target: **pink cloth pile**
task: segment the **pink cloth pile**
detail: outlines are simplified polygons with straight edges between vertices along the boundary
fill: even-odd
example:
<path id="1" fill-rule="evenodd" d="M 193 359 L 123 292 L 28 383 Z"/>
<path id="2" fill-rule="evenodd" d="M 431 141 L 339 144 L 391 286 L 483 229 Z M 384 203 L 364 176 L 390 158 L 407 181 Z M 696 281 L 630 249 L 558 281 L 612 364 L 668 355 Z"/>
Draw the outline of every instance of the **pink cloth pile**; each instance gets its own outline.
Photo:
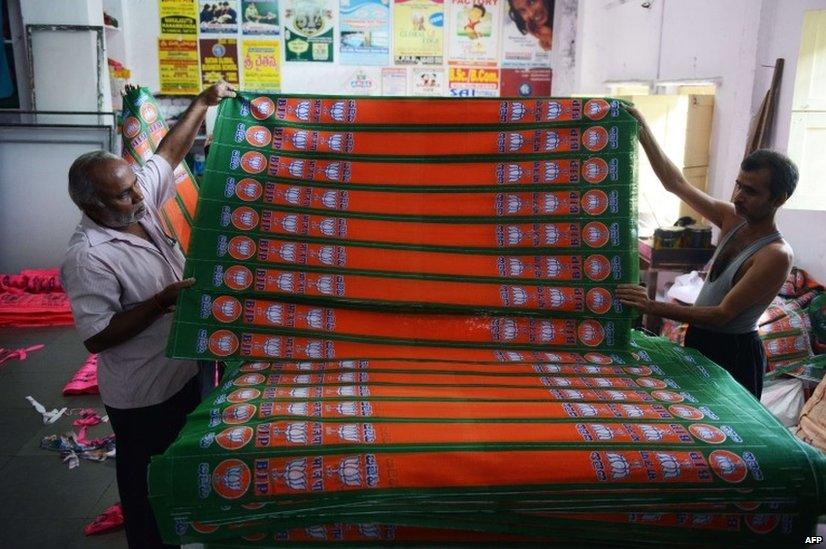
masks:
<path id="1" fill-rule="evenodd" d="M 58 269 L 48 269 L 46 270 L 25 270 L 18 274 L 0 274 L 0 326 L 20 327 L 63 326 L 74 325 L 69 300 L 60 283 Z"/>

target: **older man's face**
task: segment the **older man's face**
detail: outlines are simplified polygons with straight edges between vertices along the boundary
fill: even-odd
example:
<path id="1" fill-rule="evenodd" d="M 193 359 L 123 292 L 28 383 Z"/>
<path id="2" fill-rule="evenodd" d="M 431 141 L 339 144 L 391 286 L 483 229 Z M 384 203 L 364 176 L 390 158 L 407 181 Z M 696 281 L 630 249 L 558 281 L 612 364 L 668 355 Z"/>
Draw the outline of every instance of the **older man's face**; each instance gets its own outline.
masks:
<path id="1" fill-rule="evenodd" d="M 98 223 L 114 229 L 123 229 L 135 223 L 145 215 L 146 211 L 143 195 L 137 183 L 137 178 L 126 161 L 118 158 L 99 163 L 91 175 L 96 189 L 103 206 L 87 212 Z"/>

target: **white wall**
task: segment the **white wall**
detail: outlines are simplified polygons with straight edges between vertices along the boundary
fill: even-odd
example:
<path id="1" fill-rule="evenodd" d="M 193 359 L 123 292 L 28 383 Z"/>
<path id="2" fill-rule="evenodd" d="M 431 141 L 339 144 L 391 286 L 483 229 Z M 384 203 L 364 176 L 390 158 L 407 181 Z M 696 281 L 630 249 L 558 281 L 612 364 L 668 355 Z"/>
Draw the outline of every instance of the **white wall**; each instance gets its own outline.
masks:
<path id="1" fill-rule="evenodd" d="M 781 83 L 773 132 L 772 147 L 785 151 L 788 144 L 795 73 L 804 14 L 808 10 L 826 10 L 826 0 L 776 0 L 776 2 L 765 1 L 768 23 L 761 28 L 760 45 L 757 55 L 757 65 L 773 65 L 777 58 L 785 58 L 785 67 Z M 781 210 L 778 225 L 795 250 L 796 263 L 806 270 L 822 283 L 826 284 L 826 239 L 822 235 L 826 222 L 826 212 L 807 210 Z M 760 68 L 756 74 L 752 106 L 757 107 L 771 81 L 772 68 Z"/>
<path id="2" fill-rule="evenodd" d="M 654 82 L 712 80 L 718 85 L 710 147 L 708 191 L 717 198 L 729 200 L 743 154 L 750 124 L 770 83 L 775 59 L 782 56 L 786 61 L 776 119 L 773 147 L 783 151 L 787 148 L 795 67 L 804 12 L 808 9 L 826 9 L 826 0 L 652 0 L 650 9 L 642 8 L 640 0 L 579 0 L 577 52 L 573 94 L 607 94 L 609 82 Z M 826 212 L 789 211 L 779 215 L 780 228 L 796 250 L 796 263 L 826 284 L 826 239 L 812 237 L 812 227 L 826 225 Z"/>

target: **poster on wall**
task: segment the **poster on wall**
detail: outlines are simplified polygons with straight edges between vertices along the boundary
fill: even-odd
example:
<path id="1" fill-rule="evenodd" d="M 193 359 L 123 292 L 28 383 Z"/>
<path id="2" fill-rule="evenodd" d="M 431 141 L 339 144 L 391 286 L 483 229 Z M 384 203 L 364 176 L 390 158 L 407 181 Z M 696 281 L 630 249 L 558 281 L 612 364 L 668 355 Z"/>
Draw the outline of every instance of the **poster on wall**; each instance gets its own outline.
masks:
<path id="1" fill-rule="evenodd" d="M 369 95 L 375 96 L 381 94 L 380 77 L 380 72 L 378 68 L 358 68 L 349 75 L 340 88 L 348 95 L 356 96 Z"/>
<path id="2" fill-rule="evenodd" d="M 340 63 L 348 65 L 387 65 L 389 56 L 389 0 L 340 0 L 339 24 L 340 28 Z"/>
<path id="3" fill-rule="evenodd" d="M 159 73 L 160 79 L 160 90 L 161 94 L 178 95 L 195 95 L 201 92 L 201 75 L 200 71 L 197 40 L 193 39 L 175 40 L 160 38 L 158 42 Z"/>
<path id="4" fill-rule="evenodd" d="M 222 78 L 229 83 L 237 86 L 239 81 L 237 57 L 238 57 L 237 40 L 233 39 L 200 39 L 200 51 L 202 82 L 205 88 Z"/>
<path id="5" fill-rule="evenodd" d="M 333 37 L 334 33 L 333 20 L 334 0 L 287 0 L 284 25 L 285 60 L 289 62 L 333 62 Z"/>
<path id="6" fill-rule="evenodd" d="M 239 17 L 238 10 L 238 0 L 223 0 L 219 1 L 209 0 L 199 0 L 199 9 L 200 33 L 205 34 L 217 33 L 220 34 L 236 34 L 238 31 Z"/>
<path id="7" fill-rule="evenodd" d="M 385 96 L 403 96 L 407 95 L 407 69 L 398 67 L 386 67 L 381 70 L 382 89 L 381 94 Z"/>
<path id="8" fill-rule="evenodd" d="M 241 30 L 244 35 L 266 35 L 270 37 L 278 36 L 280 33 L 278 14 L 278 2 L 274 0 L 242 0 L 241 25 Z"/>
<path id="9" fill-rule="evenodd" d="M 553 27 L 553 19 L 555 0 L 506 0 L 504 21 L 502 27 L 502 48 L 501 65 L 506 66 L 550 66 Z"/>
<path id="10" fill-rule="evenodd" d="M 278 40 L 253 39 L 247 39 L 242 42 L 241 62 L 243 86 L 245 90 L 265 92 L 276 92 L 280 90 L 280 44 Z"/>
<path id="11" fill-rule="evenodd" d="M 420 68 L 416 67 L 412 69 L 411 87 L 412 95 L 419 96 L 441 96 L 445 95 L 445 71 L 441 68 Z"/>
<path id="12" fill-rule="evenodd" d="M 396 64 L 403 65 L 423 64 L 428 65 L 442 65 L 444 57 L 444 0 L 394 0 L 394 59 Z"/>
<path id="13" fill-rule="evenodd" d="M 446 31 L 448 38 L 448 63 L 453 64 L 459 64 L 469 66 L 496 66 L 498 62 L 499 46 L 499 40 L 501 25 L 502 4 L 507 0 L 448 0 Z"/>
<path id="14" fill-rule="evenodd" d="M 505 68 L 501 70 L 501 76 L 500 95 L 503 97 L 547 97 L 551 95 L 551 90 L 552 72 L 550 68 L 533 68 L 527 69 Z"/>
<path id="15" fill-rule="evenodd" d="M 160 30 L 162 36 L 196 36 L 198 29 L 198 20 L 196 0 L 160 0 L 159 6 Z"/>
<path id="16" fill-rule="evenodd" d="M 499 96 L 499 84 L 500 74 L 498 69 L 482 68 L 449 67 L 449 95 L 452 97 L 495 97 Z"/>

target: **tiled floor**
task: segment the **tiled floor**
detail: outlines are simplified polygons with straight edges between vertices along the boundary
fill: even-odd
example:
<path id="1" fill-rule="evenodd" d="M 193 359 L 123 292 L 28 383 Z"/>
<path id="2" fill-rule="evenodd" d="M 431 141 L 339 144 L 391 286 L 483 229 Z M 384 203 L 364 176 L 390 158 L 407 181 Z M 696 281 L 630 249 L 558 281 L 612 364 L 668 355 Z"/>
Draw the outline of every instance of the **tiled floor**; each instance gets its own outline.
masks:
<path id="1" fill-rule="evenodd" d="M 58 454 L 40 449 L 40 440 L 45 436 L 78 429 L 72 426 L 73 416 L 65 415 L 54 424 L 44 425 L 40 416 L 25 398 L 29 394 L 49 409 L 67 407 L 75 413 L 83 408 L 93 408 L 106 414 L 98 396 L 62 397 L 61 390 L 88 355 L 78 335 L 70 328 L 4 329 L 0 330 L 0 347 L 17 348 L 42 343 L 46 345 L 42 350 L 31 353 L 25 361 L 13 360 L 0 366 L 0 491 L 0 548 L 126 548 L 123 531 L 91 537 L 84 537 L 83 526 L 118 499 L 114 461 L 99 463 L 81 460 L 80 466 L 71 470 L 62 463 Z M 111 432 L 107 423 L 90 428 L 90 436 L 103 436 Z"/>

